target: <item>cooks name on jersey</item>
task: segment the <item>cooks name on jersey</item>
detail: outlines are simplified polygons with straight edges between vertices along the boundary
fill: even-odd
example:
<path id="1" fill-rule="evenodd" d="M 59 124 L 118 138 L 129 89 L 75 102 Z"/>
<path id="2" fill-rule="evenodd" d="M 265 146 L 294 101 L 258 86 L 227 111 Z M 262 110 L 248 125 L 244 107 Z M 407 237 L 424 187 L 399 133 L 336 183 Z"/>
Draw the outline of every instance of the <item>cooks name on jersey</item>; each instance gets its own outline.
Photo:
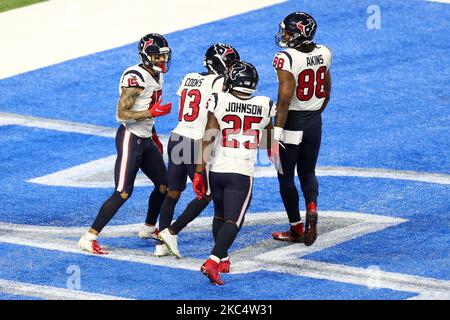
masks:
<path id="1" fill-rule="evenodd" d="M 197 79 L 187 78 L 184 84 L 187 87 L 200 87 L 202 85 L 203 79 Z"/>
<path id="2" fill-rule="evenodd" d="M 322 55 L 315 55 L 317 56 L 307 57 L 306 56 L 307 62 L 307 66 L 311 66 L 320 65 L 324 63 L 324 61 Z"/>
<path id="3" fill-rule="evenodd" d="M 261 105 L 257 105 L 244 103 L 230 102 L 227 107 L 225 111 L 228 112 L 243 113 L 257 115 L 262 115 L 262 109 L 263 109 Z"/>

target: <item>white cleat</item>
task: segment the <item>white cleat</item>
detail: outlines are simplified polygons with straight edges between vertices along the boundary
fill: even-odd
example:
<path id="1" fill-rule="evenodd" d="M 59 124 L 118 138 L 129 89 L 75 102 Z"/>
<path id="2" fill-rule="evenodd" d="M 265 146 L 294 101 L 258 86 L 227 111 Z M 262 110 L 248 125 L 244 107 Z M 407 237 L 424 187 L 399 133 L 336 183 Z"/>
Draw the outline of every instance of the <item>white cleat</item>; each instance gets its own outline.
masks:
<path id="1" fill-rule="evenodd" d="M 169 256 L 171 255 L 169 251 L 164 243 L 160 243 L 155 246 L 155 250 L 154 255 L 157 257 Z"/>
<path id="2" fill-rule="evenodd" d="M 177 240 L 177 236 L 175 235 L 170 234 L 168 228 L 165 229 L 158 233 L 158 239 L 163 242 L 166 246 L 171 255 L 175 256 L 177 258 L 181 258 L 178 248 Z"/>
<path id="3" fill-rule="evenodd" d="M 95 254 L 109 254 L 108 252 L 104 251 L 100 245 L 95 239 L 90 239 L 93 237 L 88 235 L 83 235 L 80 239 L 78 243 L 78 246 L 81 250 L 89 252 Z"/>
<path id="4" fill-rule="evenodd" d="M 158 240 L 158 228 L 157 228 L 154 226 L 149 226 L 143 225 L 139 231 L 138 234 L 139 238 L 146 239 L 151 239 Z"/>

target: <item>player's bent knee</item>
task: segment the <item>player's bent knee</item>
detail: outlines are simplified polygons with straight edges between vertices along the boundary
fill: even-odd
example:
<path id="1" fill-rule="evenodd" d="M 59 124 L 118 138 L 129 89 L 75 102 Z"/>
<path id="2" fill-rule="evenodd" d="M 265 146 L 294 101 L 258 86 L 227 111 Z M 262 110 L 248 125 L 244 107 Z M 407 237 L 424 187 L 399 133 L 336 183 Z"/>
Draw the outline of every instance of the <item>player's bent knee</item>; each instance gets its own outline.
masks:
<path id="1" fill-rule="evenodd" d="M 171 190 L 167 192 L 167 196 L 172 199 L 176 201 L 178 201 L 181 195 L 181 193 L 182 192 L 178 191 Z"/>
<path id="2" fill-rule="evenodd" d="M 296 189 L 295 182 L 293 177 L 289 177 L 281 175 L 279 175 L 278 178 L 280 186 L 280 191 L 288 191 L 294 189 Z"/>
<path id="3" fill-rule="evenodd" d="M 167 186 L 163 185 L 160 185 L 159 188 L 160 193 L 165 194 L 167 193 Z"/>
<path id="4" fill-rule="evenodd" d="M 231 220 L 227 220 L 224 222 L 229 223 L 235 225 L 237 228 L 237 221 Z"/>
<path id="5" fill-rule="evenodd" d="M 129 199 L 132 195 L 132 190 L 128 192 L 124 191 L 120 192 L 116 190 L 115 193 L 116 194 L 117 194 L 119 198 L 125 201 Z"/>

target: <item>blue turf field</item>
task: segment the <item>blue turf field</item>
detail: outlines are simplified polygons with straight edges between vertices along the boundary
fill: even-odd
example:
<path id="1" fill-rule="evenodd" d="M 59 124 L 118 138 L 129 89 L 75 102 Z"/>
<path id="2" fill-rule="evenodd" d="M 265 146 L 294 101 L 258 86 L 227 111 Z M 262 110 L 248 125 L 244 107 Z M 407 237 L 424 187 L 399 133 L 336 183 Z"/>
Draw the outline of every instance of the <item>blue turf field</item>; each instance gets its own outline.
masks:
<path id="1" fill-rule="evenodd" d="M 450 70 L 448 66 L 450 51 L 450 5 L 420 1 L 377 1 L 382 13 L 381 30 L 366 29 L 367 8 L 372 2 L 348 0 L 338 1 L 322 0 L 318 1 L 293 1 L 167 35 L 173 54 L 172 66 L 165 79 L 163 101 L 178 102 L 175 93 L 181 78 L 188 72 L 201 70 L 204 51 L 213 42 L 229 43 L 238 49 L 242 58 L 256 65 L 260 75 L 259 92 L 276 100 L 277 83 L 271 64 L 276 48 L 274 38 L 280 20 L 290 12 L 300 10 L 311 13 L 318 22 L 317 42 L 327 44 L 333 51 L 332 77 L 333 81 L 332 99 L 324 116 L 323 138 L 319 166 L 374 168 L 433 173 L 450 176 Z M 418 293 L 385 289 L 372 290 L 361 285 L 266 271 L 225 276 L 226 287 L 213 288 L 199 272 L 132 262 L 126 262 L 0 242 L 0 279 L 60 287 L 65 288 L 68 265 L 79 265 L 82 271 L 82 290 L 131 298 L 155 298 L 154 291 L 166 290 L 158 299 L 402 299 L 413 297 Z M 450 184 L 374 178 L 344 177 L 319 177 L 320 187 L 319 210 L 358 212 L 408 219 L 407 222 L 307 255 L 303 259 L 360 268 L 376 265 L 383 271 L 450 281 Z M 0 126 L 0 178 L 2 182 L 0 222 L 46 226 L 88 226 L 112 189 L 44 186 L 26 181 L 114 154 L 114 140 L 110 138 L 14 125 Z M 9 78 L 0 80 L 0 112 L 34 116 L 111 127 L 116 127 L 115 116 L 119 77 L 125 68 L 137 62 L 135 43 Z M 283 211 L 276 178 L 256 178 L 250 212 Z M 133 196 L 112 221 L 113 225 L 140 223 L 145 215 L 149 187 L 137 187 Z M 211 247 L 211 235 L 204 231 L 180 235 L 180 245 L 186 256 L 205 259 Z M 232 250 L 241 249 L 269 236 L 274 226 L 244 228 Z M 105 245 L 153 252 L 153 245 L 135 238 L 105 238 Z M 167 134 L 176 126 L 177 112 L 156 122 L 160 134 Z M 177 209 L 178 214 L 192 196 L 189 185 Z M 0 292 L 0 299 L 24 298 Z M 301 292 L 291 293 L 291 287 L 302 288 Z M 210 206 L 203 215 L 213 214 Z"/>

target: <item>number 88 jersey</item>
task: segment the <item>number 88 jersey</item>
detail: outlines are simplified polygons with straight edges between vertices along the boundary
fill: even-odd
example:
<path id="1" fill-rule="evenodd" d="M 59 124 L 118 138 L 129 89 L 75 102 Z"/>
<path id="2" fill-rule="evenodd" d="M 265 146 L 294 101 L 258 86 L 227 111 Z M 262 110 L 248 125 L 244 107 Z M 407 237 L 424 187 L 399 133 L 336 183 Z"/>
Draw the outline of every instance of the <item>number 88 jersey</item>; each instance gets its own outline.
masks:
<path id="1" fill-rule="evenodd" d="M 223 88 L 224 77 L 213 74 L 199 73 L 189 73 L 183 79 L 177 92 L 180 97 L 179 113 L 178 118 L 178 125 L 173 131 L 173 133 L 195 140 L 202 139 L 207 120 L 207 103 L 210 97 L 213 93 L 222 92 Z"/>
<path id="2" fill-rule="evenodd" d="M 331 51 L 325 46 L 317 44 L 313 51 L 308 53 L 302 52 L 294 48 L 290 48 L 277 53 L 274 58 L 273 65 L 276 70 L 284 70 L 293 74 L 296 84 L 295 90 L 288 110 L 301 111 L 314 111 L 319 110 L 322 106 L 326 96 L 325 87 L 325 76 L 331 66 L 332 56 Z"/>

